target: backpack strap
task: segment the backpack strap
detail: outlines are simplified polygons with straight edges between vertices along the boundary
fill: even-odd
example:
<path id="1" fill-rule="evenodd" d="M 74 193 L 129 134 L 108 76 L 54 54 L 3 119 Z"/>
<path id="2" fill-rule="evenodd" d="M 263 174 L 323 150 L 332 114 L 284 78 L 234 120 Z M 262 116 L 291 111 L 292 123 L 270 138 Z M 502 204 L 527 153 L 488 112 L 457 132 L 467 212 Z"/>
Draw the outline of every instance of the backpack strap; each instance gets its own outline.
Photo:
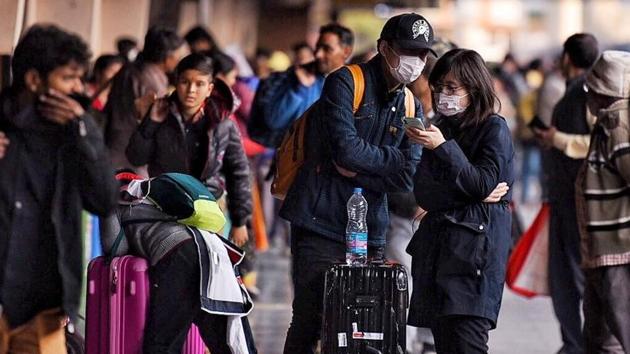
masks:
<path id="1" fill-rule="evenodd" d="M 365 82 L 363 72 L 361 68 L 358 64 L 353 64 L 347 66 L 351 73 L 353 78 L 354 86 L 354 91 L 353 104 L 352 108 L 354 114 L 357 112 L 361 103 L 365 89 Z"/>
<path id="2" fill-rule="evenodd" d="M 354 86 L 353 109 L 352 107 L 353 113 L 357 112 L 361 103 L 364 94 L 365 88 L 365 81 L 362 69 L 358 64 L 352 64 L 347 66 L 351 73 L 353 78 Z M 407 117 L 415 117 L 416 110 L 415 109 L 415 103 L 413 94 L 409 88 L 405 87 L 404 89 L 405 95 L 405 113 Z"/>
<path id="3" fill-rule="evenodd" d="M 408 117 L 415 117 L 416 110 L 415 109 L 415 102 L 413 94 L 409 88 L 405 87 L 404 89 L 405 95 L 405 116 Z"/>

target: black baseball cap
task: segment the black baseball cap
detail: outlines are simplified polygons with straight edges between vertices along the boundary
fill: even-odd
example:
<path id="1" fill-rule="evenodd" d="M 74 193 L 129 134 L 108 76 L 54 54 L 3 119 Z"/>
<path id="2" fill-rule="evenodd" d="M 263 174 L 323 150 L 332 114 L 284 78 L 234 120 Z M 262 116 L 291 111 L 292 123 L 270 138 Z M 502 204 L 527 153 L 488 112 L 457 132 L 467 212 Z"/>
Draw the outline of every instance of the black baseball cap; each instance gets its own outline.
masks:
<path id="1" fill-rule="evenodd" d="M 427 49 L 436 55 L 432 48 L 434 40 L 434 32 L 432 27 L 428 21 L 422 16 L 415 13 L 404 13 L 390 18 L 385 24 L 380 35 L 380 39 L 395 43 L 402 48 L 411 50 L 418 49 Z"/>

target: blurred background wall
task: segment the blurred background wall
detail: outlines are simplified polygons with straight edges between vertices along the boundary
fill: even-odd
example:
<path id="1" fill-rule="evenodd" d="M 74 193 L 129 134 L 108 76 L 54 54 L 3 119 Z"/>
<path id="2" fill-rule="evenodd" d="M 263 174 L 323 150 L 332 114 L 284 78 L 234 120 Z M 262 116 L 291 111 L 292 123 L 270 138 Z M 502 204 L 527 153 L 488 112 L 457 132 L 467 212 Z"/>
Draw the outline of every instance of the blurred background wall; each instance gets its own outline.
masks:
<path id="1" fill-rule="evenodd" d="M 203 24 L 213 33 L 221 46 L 237 45 L 248 55 L 252 55 L 258 46 L 276 50 L 288 50 L 293 43 L 306 39 L 311 45 L 317 39 L 317 27 L 335 19 L 352 28 L 357 34 L 357 52 L 373 47 L 382 25 L 388 17 L 403 11 L 417 11 L 429 19 L 436 29 L 438 36 L 452 40 L 460 46 L 473 48 L 481 52 L 488 61 L 499 61 L 508 52 L 512 52 L 520 60 L 525 61 L 538 56 L 552 56 L 559 52 L 562 41 L 572 33 L 586 31 L 594 33 L 605 47 L 627 46 L 630 41 L 630 0 L 398 0 L 384 1 L 362 0 L 108 0 L 0 0 L 0 54 L 9 54 L 23 30 L 35 22 L 48 22 L 55 23 L 79 34 L 89 42 L 95 55 L 114 51 L 114 40 L 123 35 L 137 39 L 140 43 L 149 25 L 158 24 L 174 27 L 182 34 L 196 24 Z"/>

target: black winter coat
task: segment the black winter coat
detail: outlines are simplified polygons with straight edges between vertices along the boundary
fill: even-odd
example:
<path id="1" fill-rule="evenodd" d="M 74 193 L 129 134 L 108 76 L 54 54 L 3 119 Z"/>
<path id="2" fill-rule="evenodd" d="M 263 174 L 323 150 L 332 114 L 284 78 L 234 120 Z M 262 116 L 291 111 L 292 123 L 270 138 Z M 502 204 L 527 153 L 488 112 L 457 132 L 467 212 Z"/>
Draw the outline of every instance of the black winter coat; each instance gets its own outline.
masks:
<path id="1" fill-rule="evenodd" d="M 240 134 L 236 125 L 230 118 L 232 103 L 226 103 L 223 96 L 214 95 L 208 101 L 205 108 L 206 119 L 210 121 L 207 133 L 207 158 L 203 167 L 194 168 L 202 172 L 198 175 L 192 173 L 194 167 L 189 165 L 185 133 L 175 114 L 175 102 L 165 122 L 157 124 L 146 117 L 132 136 L 126 151 L 127 157 L 131 163 L 137 166 L 148 164 L 148 170 L 151 177 L 170 172 L 176 172 L 190 174 L 203 182 L 218 200 L 227 190 L 227 198 L 231 221 L 236 226 L 241 226 L 245 224 L 250 216 L 252 208 L 249 163 L 243 148 Z"/>
<path id="2" fill-rule="evenodd" d="M 437 317 L 451 315 L 470 315 L 486 318 L 496 324 L 502 295 L 507 257 L 510 244 L 511 214 L 508 205 L 512 193 L 507 194 L 499 204 L 488 204 L 482 202 L 500 182 L 514 183 L 513 162 L 514 153 L 509 128 L 502 117 L 492 116 L 478 126 L 460 128 L 452 118 L 439 117 L 435 123 L 442 131 L 447 141 L 433 151 L 425 150 L 415 176 L 414 192 L 419 206 L 428 211 L 407 249 L 412 258 L 413 289 L 408 324 L 421 327 L 431 327 Z"/>
<path id="3" fill-rule="evenodd" d="M 43 119 L 37 115 L 32 105 L 18 111 L 15 96 L 7 89 L 0 99 L 0 131 L 4 131 L 11 142 L 4 158 L 0 159 L 0 270 L 3 280 L 0 291 L 3 297 L 9 298 L 22 297 L 24 302 L 22 308 L 29 312 L 45 310 L 37 305 L 47 301 L 51 307 L 60 307 L 75 321 L 80 299 L 84 271 L 82 262 L 83 254 L 81 227 L 81 213 L 83 209 L 100 216 L 106 215 L 113 211 L 117 202 L 118 184 L 114 178 L 113 171 L 100 130 L 88 112 L 82 116 L 85 134 L 79 134 L 79 124 L 74 121 L 63 127 L 66 133 L 58 147 L 53 151 L 36 151 L 29 138 Z M 25 234 L 25 230 L 32 229 L 30 225 L 20 224 L 16 216 L 22 207 L 17 195 L 31 194 L 38 195 L 36 189 L 46 189 L 52 196 L 49 212 L 29 222 L 33 224 L 51 223 L 49 232 L 37 235 Z M 54 177 L 35 186 L 22 183 L 25 171 L 37 171 L 40 167 L 32 157 L 36 154 L 44 155 L 53 154 L 56 159 Z M 34 284 L 45 284 L 60 289 L 61 297 L 58 304 L 53 294 L 44 295 L 48 300 L 39 299 L 28 289 L 20 289 L 7 284 L 9 278 L 16 279 L 30 278 Z M 14 262 L 32 253 L 55 255 L 57 268 L 53 271 L 42 259 L 30 259 L 16 267 Z M 12 247 L 12 236 L 38 243 L 26 250 Z M 14 313 L 15 317 L 31 316 L 35 313 Z M 42 242 L 41 238 L 54 236 L 54 242 Z"/>

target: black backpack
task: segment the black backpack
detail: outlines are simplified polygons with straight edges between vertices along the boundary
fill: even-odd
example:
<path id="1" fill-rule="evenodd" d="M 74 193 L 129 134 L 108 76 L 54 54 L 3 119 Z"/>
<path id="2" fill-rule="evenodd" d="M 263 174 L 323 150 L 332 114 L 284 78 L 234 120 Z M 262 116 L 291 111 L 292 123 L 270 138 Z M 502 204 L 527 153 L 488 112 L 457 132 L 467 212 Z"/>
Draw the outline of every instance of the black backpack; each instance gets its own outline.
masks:
<path id="1" fill-rule="evenodd" d="M 255 95 L 247 127 L 249 137 L 254 141 L 266 147 L 277 148 L 281 143 L 287 127 L 282 129 L 272 129 L 267 122 L 271 121 L 274 117 L 265 117 L 265 109 L 268 105 L 273 104 L 272 100 L 273 88 L 291 79 L 290 76 L 290 71 L 272 73 L 267 79 L 261 80 Z"/>

